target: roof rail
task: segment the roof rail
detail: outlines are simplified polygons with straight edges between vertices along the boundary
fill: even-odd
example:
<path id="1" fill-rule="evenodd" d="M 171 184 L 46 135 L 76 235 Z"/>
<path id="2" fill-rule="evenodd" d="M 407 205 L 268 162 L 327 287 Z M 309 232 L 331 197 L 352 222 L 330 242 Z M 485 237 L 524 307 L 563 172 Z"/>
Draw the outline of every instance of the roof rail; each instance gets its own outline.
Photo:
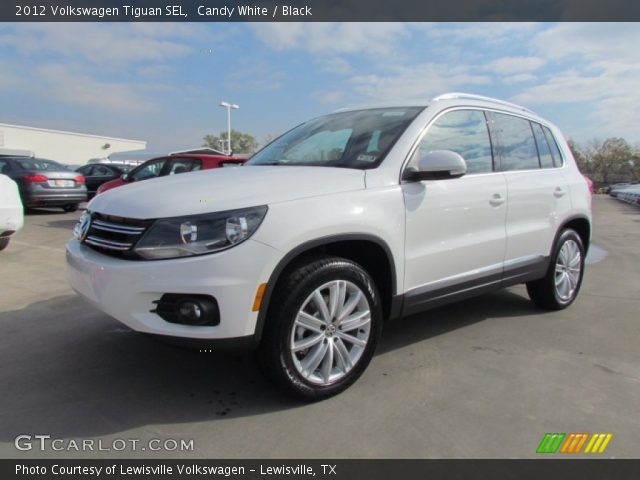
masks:
<path id="1" fill-rule="evenodd" d="M 450 92 L 438 96 L 432 99 L 433 101 L 455 99 L 464 99 L 485 101 L 506 106 L 527 112 L 532 114 L 537 115 L 534 111 L 520 105 L 490 97 L 480 95 L 457 92 Z"/>

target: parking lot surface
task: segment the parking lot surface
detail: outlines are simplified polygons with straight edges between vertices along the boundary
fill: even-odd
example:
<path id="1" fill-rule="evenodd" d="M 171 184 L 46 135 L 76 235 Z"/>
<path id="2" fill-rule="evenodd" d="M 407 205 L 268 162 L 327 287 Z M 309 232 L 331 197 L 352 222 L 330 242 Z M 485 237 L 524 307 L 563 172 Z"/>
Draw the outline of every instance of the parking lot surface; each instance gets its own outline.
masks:
<path id="1" fill-rule="evenodd" d="M 570 309 L 551 313 L 534 308 L 522 285 L 388 324 L 371 366 L 355 385 L 339 396 L 310 405 L 289 399 L 263 378 L 252 357 L 202 353 L 168 346 L 131 331 L 81 300 L 65 283 L 64 247 L 78 215 L 44 211 L 27 214 L 26 224 L 0 258 L 0 458 L 52 457 L 81 458 L 149 457 L 220 458 L 532 458 L 545 432 L 608 432 L 614 435 L 603 457 L 637 457 L 640 440 L 640 209 L 600 195 L 594 198 L 595 232 L 581 294 Z M 193 439 L 193 451 L 88 451 L 16 450 L 14 437 L 25 434 L 72 440 L 95 439 L 110 447 L 115 439 L 139 439 L 142 446 L 150 439 Z"/>

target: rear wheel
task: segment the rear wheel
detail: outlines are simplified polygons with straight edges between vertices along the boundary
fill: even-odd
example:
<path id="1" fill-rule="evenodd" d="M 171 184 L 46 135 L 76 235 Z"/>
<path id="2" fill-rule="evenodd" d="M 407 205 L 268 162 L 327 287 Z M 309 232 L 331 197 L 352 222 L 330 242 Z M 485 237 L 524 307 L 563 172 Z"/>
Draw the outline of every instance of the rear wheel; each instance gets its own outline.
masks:
<path id="1" fill-rule="evenodd" d="M 574 301 L 578 294 L 582 281 L 584 269 L 584 247 L 580 236 L 573 229 L 564 229 L 556 242 L 548 271 L 542 279 L 527 283 L 527 291 L 532 301 L 540 307 L 551 310 L 558 310 L 566 308 Z"/>
<path id="2" fill-rule="evenodd" d="M 377 290 L 369 274 L 357 264 L 349 260 L 335 257 L 316 257 L 292 270 L 280 284 L 272 302 L 260 351 L 262 363 L 271 377 L 278 383 L 294 394 L 307 399 L 321 399 L 337 394 L 351 385 L 363 373 L 371 359 L 381 331 L 382 311 Z"/>
<path id="3" fill-rule="evenodd" d="M 69 205 L 65 205 L 62 207 L 65 212 L 74 212 L 78 210 L 78 204 L 67 204 Z"/>
<path id="4" fill-rule="evenodd" d="M 4 250 L 9 244 L 10 238 L 8 237 L 4 238 L 0 238 L 0 251 Z"/>

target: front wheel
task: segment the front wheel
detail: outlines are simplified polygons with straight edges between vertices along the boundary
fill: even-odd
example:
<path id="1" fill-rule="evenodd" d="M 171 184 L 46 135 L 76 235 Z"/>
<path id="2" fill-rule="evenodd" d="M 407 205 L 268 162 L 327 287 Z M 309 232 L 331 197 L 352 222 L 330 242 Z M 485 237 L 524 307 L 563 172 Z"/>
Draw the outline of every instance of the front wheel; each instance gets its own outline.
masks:
<path id="1" fill-rule="evenodd" d="M 565 229 L 561 233 L 556 242 L 548 271 L 542 279 L 527 283 L 527 291 L 532 301 L 540 307 L 551 310 L 559 310 L 568 307 L 577 297 L 583 279 L 585 255 L 584 246 L 581 238 L 573 229 Z"/>
<path id="2" fill-rule="evenodd" d="M 321 399 L 337 394 L 355 382 L 370 362 L 381 332 L 382 312 L 379 296 L 375 285 L 369 274 L 359 265 L 349 260 L 335 257 L 319 257 L 299 265 L 290 272 L 279 285 L 270 308 L 260 352 L 261 360 L 269 375 L 278 383 L 294 394 L 307 399 Z"/>

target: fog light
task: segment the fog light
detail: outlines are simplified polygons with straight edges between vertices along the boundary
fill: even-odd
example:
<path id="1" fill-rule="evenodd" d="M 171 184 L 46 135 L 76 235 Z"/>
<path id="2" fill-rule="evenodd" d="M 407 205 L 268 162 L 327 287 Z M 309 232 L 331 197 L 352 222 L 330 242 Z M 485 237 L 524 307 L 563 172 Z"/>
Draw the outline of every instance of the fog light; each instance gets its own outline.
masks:
<path id="1" fill-rule="evenodd" d="M 190 301 L 184 301 L 178 304 L 178 314 L 186 319 L 191 322 L 195 322 L 199 321 L 202 317 L 202 309 L 197 303 Z"/>
<path id="2" fill-rule="evenodd" d="M 219 308 L 216 299 L 210 295 L 194 294 L 163 294 L 159 300 L 153 302 L 158 306 L 150 312 L 155 313 L 168 322 L 178 324 L 194 326 L 217 326 L 220 322 L 220 317 Z"/>

